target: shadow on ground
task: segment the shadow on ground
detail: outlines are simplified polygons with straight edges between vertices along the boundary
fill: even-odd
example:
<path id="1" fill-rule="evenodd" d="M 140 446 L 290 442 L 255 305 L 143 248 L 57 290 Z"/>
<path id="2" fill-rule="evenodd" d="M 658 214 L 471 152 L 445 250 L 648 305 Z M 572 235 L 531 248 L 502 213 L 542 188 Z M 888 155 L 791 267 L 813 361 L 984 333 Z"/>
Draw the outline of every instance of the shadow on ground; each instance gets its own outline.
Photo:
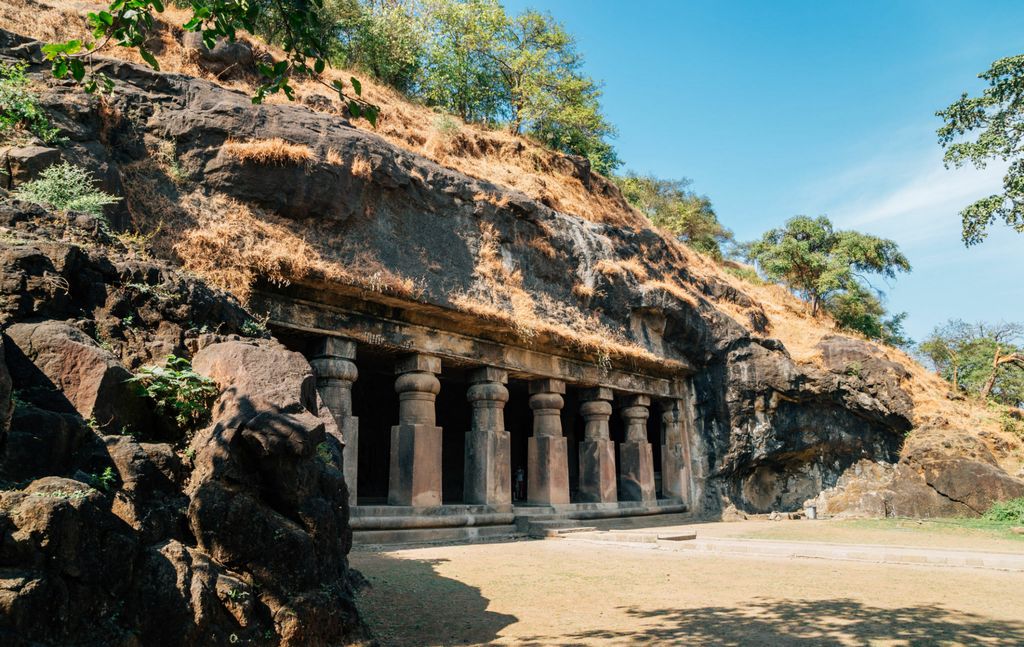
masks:
<path id="1" fill-rule="evenodd" d="M 349 556 L 353 566 L 361 571 L 371 585 L 357 595 L 357 605 L 363 618 L 369 625 L 383 647 L 421 647 L 427 645 L 463 645 L 486 644 L 495 640 L 502 629 L 518 621 L 516 616 L 487 611 L 489 600 L 482 596 L 479 589 L 439 574 L 434 566 L 449 561 L 440 559 L 430 560 L 400 559 L 377 553 L 354 553 Z"/>
<path id="2" fill-rule="evenodd" d="M 936 606 L 880 608 L 845 599 L 825 600 L 779 600 L 755 599 L 750 604 L 736 608 L 729 606 L 647 610 L 632 606 L 619 609 L 642 625 L 629 631 L 593 630 L 568 635 L 525 638 L 520 644 L 532 646 L 565 645 L 583 645 L 602 642 L 617 644 L 670 644 L 731 646 L 770 645 L 857 645 L 883 643 L 899 645 L 961 644 L 1024 645 L 1024 622 L 997 620 Z"/>

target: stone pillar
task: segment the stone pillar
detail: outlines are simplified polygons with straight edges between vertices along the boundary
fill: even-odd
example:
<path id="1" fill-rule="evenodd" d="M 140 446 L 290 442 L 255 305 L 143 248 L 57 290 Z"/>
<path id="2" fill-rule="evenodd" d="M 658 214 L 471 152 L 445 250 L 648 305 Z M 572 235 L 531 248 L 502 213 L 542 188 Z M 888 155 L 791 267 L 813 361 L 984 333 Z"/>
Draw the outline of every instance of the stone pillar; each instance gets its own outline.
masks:
<path id="1" fill-rule="evenodd" d="M 585 422 L 584 439 L 581 443 L 579 456 L 580 474 L 579 497 L 584 502 L 616 502 L 617 498 L 614 443 L 609 437 L 609 421 L 612 411 L 611 401 L 613 397 L 611 389 L 599 387 L 583 391 L 580 410 Z"/>
<path id="2" fill-rule="evenodd" d="M 564 404 L 565 383 L 559 380 L 545 379 L 530 382 L 530 406 L 533 411 L 533 436 L 528 439 L 528 502 L 535 504 L 566 504 L 570 503 L 569 486 L 567 441 L 562 435 L 560 412 Z"/>
<path id="3" fill-rule="evenodd" d="M 500 506 L 511 505 L 510 436 L 504 425 L 504 407 L 509 398 L 506 371 L 497 368 L 485 367 L 469 372 L 470 387 L 467 392 L 467 398 L 472 406 L 472 428 L 466 435 L 464 471 L 464 503 Z"/>
<path id="4" fill-rule="evenodd" d="M 429 507 L 441 505 L 442 462 L 442 429 L 436 426 L 435 400 L 441 386 L 437 376 L 441 370 L 440 358 L 415 353 L 397 362 L 395 389 L 400 399 L 398 424 L 392 427 L 391 436 L 389 484 L 388 502 L 393 505 Z"/>
<path id="5" fill-rule="evenodd" d="M 620 499 L 624 501 L 636 501 L 653 502 L 656 498 L 652 446 L 647 440 L 646 422 L 649 416 L 650 399 L 643 395 L 630 396 L 621 412 L 626 425 L 625 440 L 620 446 L 620 468 L 621 476 Z"/>
<path id="6" fill-rule="evenodd" d="M 355 342 L 336 337 L 328 336 L 322 340 L 310 362 L 317 376 L 317 389 L 324 404 L 330 412 L 341 434 L 343 473 L 348 492 L 349 505 L 357 505 L 358 452 L 358 418 L 352 415 L 352 385 L 359 375 L 354 361 L 357 355 Z"/>
<path id="7" fill-rule="evenodd" d="M 661 440 L 662 444 L 662 486 L 663 494 L 666 498 L 677 499 L 687 503 L 689 498 L 689 479 L 683 431 L 684 420 L 683 401 L 679 400 L 665 400 L 663 403 Z"/>

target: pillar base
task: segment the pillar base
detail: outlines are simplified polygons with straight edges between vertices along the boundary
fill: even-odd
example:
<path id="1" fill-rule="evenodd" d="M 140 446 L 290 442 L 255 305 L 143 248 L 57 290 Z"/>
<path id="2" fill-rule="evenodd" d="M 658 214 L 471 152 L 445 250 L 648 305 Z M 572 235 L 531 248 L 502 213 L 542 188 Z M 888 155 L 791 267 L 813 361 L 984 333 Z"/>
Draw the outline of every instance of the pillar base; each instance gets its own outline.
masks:
<path id="1" fill-rule="evenodd" d="M 605 503 L 618 501 L 616 481 L 614 441 L 607 439 L 596 439 L 582 441 L 579 448 L 580 479 L 579 494 L 581 502 L 594 502 Z"/>
<path id="2" fill-rule="evenodd" d="M 570 503 L 567 446 L 567 440 L 563 437 L 535 436 L 528 439 L 528 468 L 527 499 L 530 504 L 566 504 Z"/>
<path id="3" fill-rule="evenodd" d="M 497 505 L 507 505 L 511 503 L 510 436 L 508 431 L 485 432 L 466 432 L 464 474 L 464 502 L 468 504 Z"/>
<path id="4" fill-rule="evenodd" d="M 391 436 L 389 485 L 388 501 L 390 505 L 397 505 L 419 507 L 433 507 L 441 505 L 442 471 L 442 429 L 436 426 L 417 424 L 401 424 L 392 427 Z"/>
<path id="5" fill-rule="evenodd" d="M 653 465 L 653 452 L 650 442 L 624 442 L 620 446 L 620 465 L 621 473 L 619 498 L 623 501 L 639 501 L 648 502 L 656 500 L 656 495 Z"/>

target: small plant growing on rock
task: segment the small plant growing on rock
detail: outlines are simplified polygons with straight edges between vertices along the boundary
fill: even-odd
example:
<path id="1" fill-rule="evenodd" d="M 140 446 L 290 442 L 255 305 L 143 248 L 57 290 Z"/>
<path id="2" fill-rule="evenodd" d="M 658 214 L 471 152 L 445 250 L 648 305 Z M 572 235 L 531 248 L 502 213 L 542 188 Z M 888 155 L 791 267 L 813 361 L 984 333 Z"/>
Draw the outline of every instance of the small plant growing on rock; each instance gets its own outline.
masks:
<path id="1" fill-rule="evenodd" d="M 12 65 L 0 64 L 0 138 L 5 139 L 19 129 L 27 130 L 47 143 L 55 143 L 58 139 L 58 129 L 53 127 L 45 112 L 39 104 L 37 95 L 29 89 L 30 83 L 25 73 L 26 63 L 18 63 Z"/>
<path id="2" fill-rule="evenodd" d="M 90 475 L 89 482 L 92 487 L 100 491 L 110 493 L 116 484 L 117 476 L 112 467 L 107 467 L 99 474 Z"/>
<path id="3" fill-rule="evenodd" d="M 267 318 L 262 319 L 247 319 L 242 325 L 240 329 L 241 334 L 251 337 L 266 338 L 270 338 L 270 331 L 267 325 Z"/>
<path id="4" fill-rule="evenodd" d="M 24 183 L 14 194 L 18 199 L 63 211 L 72 211 L 86 213 L 98 218 L 103 219 L 103 207 L 118 202 L 120 198 L 94 188 L 92 174 L 86 170 L 66 162 L 49 166 L 41 173 L 39 179 Z"/>
<path id="5" fill-rule="evenodd" d="M 189 436 L 209 418 L 211 404 L 219 392 L 214 381 L 197 373 L 192 369 L 190 360 L 170 354 L 163 366 L 144 366 L 129 380 L 139 386 L 141 393 L 151 398 L 156 404 L 157 412 L 163 415 L 172 415 L 179 429 Z"/>

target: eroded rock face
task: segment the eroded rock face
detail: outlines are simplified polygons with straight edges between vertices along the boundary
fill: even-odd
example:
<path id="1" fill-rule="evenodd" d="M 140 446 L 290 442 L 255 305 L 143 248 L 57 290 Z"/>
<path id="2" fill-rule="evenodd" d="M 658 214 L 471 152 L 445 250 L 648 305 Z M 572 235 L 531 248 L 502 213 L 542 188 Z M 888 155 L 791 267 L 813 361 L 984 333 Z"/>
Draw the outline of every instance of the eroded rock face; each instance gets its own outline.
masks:
<path id="1" fill-rule="evenodd" d="M 342 439 L 331 416 L 318 417 L 321 408 L 311 368 L 302 356 L 268 340 L 246 340 L 234 333 L 249 316 L 230 298 L 162 263 L 135 258 L 87 220 L 48 213 L 0 199 L 0 224 L 16 234 L 0 243 L 0 317 L 5 326 L 0 367 L 0 542 L 0 645 L 99 644 L 116 646 L 226 644 L 336 645 L 367 642 L 354 607 L 346 554 L 350 546 L 346 489 L 338 465 Z M 213 377 L 222 392 L 210 425 L 188 440 L 125 381 L 140 363 L 162 363 L 165 351 L 187 356 L 195 350 L 195 368 Z"/>
<path id="2" fill-rule="evenodd" d="M 817 506 L 820 514 L 840 518 L 863 517 L 921 517 L 980 516 L 995 502 L 1024 496 L 1024 481 L 1010 476 L 998 466 L 990 451 L 973 435 L 963 432 L 941 432 L 945 442 L 921 441 L 930 435 L 929 430 L 916 431 L 900 461 L 896 464 L 861 461 L 847 470 L 839 479 L 835 487 L 827 489 L 805 503 Z"/>

